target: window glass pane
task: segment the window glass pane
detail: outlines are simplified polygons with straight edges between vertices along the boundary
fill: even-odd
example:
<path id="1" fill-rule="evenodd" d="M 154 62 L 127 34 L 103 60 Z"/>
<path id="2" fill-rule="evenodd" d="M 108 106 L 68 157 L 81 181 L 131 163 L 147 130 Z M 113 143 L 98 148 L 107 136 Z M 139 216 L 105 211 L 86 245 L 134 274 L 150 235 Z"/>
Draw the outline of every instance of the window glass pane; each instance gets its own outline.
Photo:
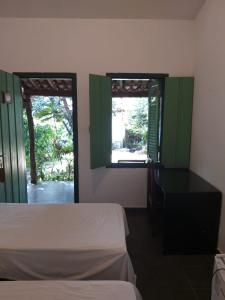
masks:
<path id="1" fill-rule="evenodd" d="M 112 100 L 112 163 L 117 163 L 119 162 L 132 160 L 135 161 L 141 161 L 145 162 L 147 159 L 147 149 L 148 127 L 148 97 L 113 97 Z"/>

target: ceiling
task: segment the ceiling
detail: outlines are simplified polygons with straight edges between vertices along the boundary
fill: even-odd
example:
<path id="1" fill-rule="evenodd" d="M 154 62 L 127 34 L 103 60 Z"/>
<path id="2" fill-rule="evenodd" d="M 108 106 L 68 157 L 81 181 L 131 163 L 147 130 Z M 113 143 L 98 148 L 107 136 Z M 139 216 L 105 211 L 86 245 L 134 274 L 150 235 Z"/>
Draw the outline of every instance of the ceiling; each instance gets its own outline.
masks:
<path id="1" fill-rule="evenodd" d="M 185 19 L 190 20 L 195 18 L 200 10 L 205 0 L 112 0 L 35 0 L 0 0 L 0 17 L 36 18 L 101 18 L 124 19 Z"/>
<path id="2" fill-rule="evenodd" d="M 42 78 L 22 78 L 21 80 L 22 92 L 24 98 L 26 98 L 32 96 L 56 96 L 67 97 L 71 97 L 72 93 L 72 80 L 70 79 Z"/>

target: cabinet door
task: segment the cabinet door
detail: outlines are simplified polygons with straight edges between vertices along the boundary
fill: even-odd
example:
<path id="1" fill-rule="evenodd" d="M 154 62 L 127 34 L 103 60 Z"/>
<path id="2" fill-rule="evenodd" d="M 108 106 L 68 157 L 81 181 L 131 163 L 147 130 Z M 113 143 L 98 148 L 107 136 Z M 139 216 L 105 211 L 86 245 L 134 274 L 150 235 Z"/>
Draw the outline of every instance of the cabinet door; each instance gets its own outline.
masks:
<path id="1" fill-rule="evenodd" d="M 192 115 L 193 93 L 194 80 L 193 77 L 170 77 L 166 78 L 165 89 L 165 93 L 163 109 L 163 114 L 161 154 L 161 164 L 167 167 L 173 167 L 188 168 L 190 163 L 191 130 L 192 122 Z"/>
<path id="2" fill-rule="evenodd" d="M 11 203 L 20 202 L 27 202 L 26 182 L 25 165 L 25 154 L 23 132 L 23 105 L 21 96 L 19 79 L 15 76 L 6 72 L 0 71 L 0 127 L 1 131 L 0 138 L 0 154 L 2 162 L 1 166 L 4 170 L 5 178 L 1 180 L 0 187 L 0 202 L 7 202 Z M 12 97 L 10 103 L 5 102 L 5 93 L 9 94 Z"/>

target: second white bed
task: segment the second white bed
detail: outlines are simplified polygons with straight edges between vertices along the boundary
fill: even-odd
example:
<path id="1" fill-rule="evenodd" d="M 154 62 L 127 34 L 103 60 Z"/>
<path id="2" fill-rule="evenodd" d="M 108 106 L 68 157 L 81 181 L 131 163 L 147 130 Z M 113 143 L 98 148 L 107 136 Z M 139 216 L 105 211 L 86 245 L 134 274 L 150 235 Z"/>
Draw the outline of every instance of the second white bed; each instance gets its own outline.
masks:
<path id="1" fill-rule="evenodd" d="M 0 282 L 0 299 L 9 300 L 70 300 L 137 300 L 141 300 L 141 296 L 137 290 L 132 284 L 127 282 L 113 281 L 44 281 L 19 281 L 17 282 Z"/>

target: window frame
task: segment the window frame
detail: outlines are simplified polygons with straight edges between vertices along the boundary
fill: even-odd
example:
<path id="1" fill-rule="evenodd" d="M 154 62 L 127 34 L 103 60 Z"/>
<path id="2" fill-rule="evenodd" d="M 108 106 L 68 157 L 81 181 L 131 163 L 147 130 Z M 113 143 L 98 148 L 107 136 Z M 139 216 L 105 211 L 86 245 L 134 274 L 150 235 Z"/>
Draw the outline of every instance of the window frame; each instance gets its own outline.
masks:
<path id="1" fill-rule="evenodd" d="M 161 121 L 160 141 L 162 140 L 163 122 L 163 107 L 164 99 L 165 83 L 165 79 L 170 75 L 166 73 L 106 73 L 106 76 L 111 78 L 111 80 L 114 79 L 160 79 L 162 84 L 161 88 L 162 92 L 162 101 L 161 120 Z M 147 168 L 147 163 L 145 162 L 132 162 L 112 163 L 107 166 L 107 168 Z M 161 143 L 160 145 L 159 164 L 161 160 Z"/>

